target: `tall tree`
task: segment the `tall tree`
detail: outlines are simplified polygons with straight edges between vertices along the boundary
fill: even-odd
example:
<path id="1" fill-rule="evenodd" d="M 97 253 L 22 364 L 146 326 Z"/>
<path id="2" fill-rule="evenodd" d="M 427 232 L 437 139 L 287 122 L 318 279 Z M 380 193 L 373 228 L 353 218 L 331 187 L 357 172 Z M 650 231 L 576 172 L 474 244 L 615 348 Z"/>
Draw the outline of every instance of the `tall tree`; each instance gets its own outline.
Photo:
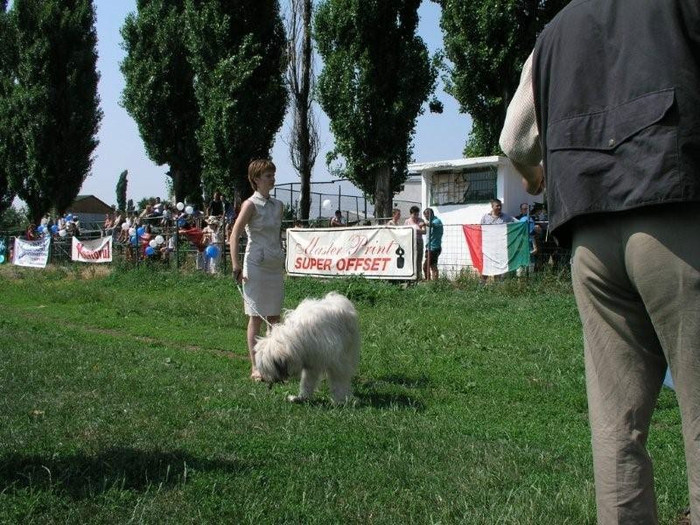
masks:
<path id="1" fill-rule="evenodd" d="M 459 103 L 461 112 L 467 113 L 472 117 L 473 127 L 465 148 L 465 156 L 482 156 L 500 153 L 498 140 L 508 106 L 517 87 L 522 65 L 533 48 L 537 36 L 546 24 L 570 0 L 484 0 L 480 1 L 446 0 L 434 0 L 442 6 L 441 27 L 443 31 L 446 57 L 453 63 L 447 84 L 447 90 Z"/>
<path id="2" fill-rule="evenodd" d="M 19 169 L 10 174 L 10 185 L 28 206 L 30 218 L 36 221 L 52 207 L 59 213 L 64 211 L 74 200 L 91 169 L 94 150 L 98 143 L 96 135 L 102 115 L 97 90 L 99 75 L 96 69 L 96 37 L 94 8 L 91 0 L 14 0 L 11 11 L 17 28 L 18 63 L 13 98 L 13 129 L 21 139 L 22 153 Z"/>
<path id="3" fill-rule="evenodd" d="M 16 169 L 16 165 L 18 151 L 15 143 L 16 139 L 12 130 L 12 102 L 16 61 L 16 36 L 14 32 L 14 27 L 7 13 L 7 0 L 0 0 L 0 216 L 11 206 L 14 194 L 9 185 L 9 174 Z"/>
<path id="4" fill-rule="evenodd" d="M 309 218 L 311 202 L 310 184 L 312 172 L 319 149 L 319 140 L 317 125 L 312 106 L 312 95 L 315 84 L 315 77 L 313 69 L 313 54 L 311 29 L 312 11 L 312 0 L 290 0 L 290 11 L 287 28 L 288 40 L 287 54 L 289 62 L 287 70 L 287 78 L 290 94 L 290 104 L 293 118 L 289 144 L 292 163 L 301 180 L 301 196 L 299 204 L 298 217 L 305 221 Z"/>
<path id="5" fill-rule="evenodd" d="M 195 74 L 195 90 L 203 123 L 197 134 L 203 158 L 203 181 L 206 193 L 211 194 L 216 189 L 220 189 L 230 198 L 234 189 L 245 199 L 252 191 L 247 181 L 247 166 L 250 160 L 257 157 L 268 157 L 276 134 L 283 122 L 287 100 L 284 78 L 286 40 L 278 0 L 187 0 L 190 58 Z"/>
<path id="6" fill-rule="evenodd" d="M 196 134 L 201 122 L 194 90 L 194 74 L 188 59 L 187 38 L 185 19 L 185 0 L 137 0 L 137 12 L 128 16 L 121 30 L 126 57 L 120 65 L 126 81 L 122 97 L 122 104 L 137 123 L 148 157 L 157 164 L 169 166 L 168 176 L 172 179 L 176 200 L 201 203 L 201 156 Z"/>
<path id="7" fill-rule="evenodd" d="M 434 87 L 437 70 L 431 63 L 426 45 L 416 33 L 420 0 L 325 0 L 320 4 L 315 20 L 315 33 L 318 49 L 325 62 L 318 83 L 321 106 L 329 117 L 335 140 L 335 148 L 330 157 L 330 162 L 342 155 L 345 163 L 343 174 L 375 199 L 375 217 L 389 217 L 391 209 L 392 197 L 407 176 L 407 166 L 412 154 L 412 140 L 417 116 Z"/>
<path id="8" fill-rule="evenodd" d="M 116 191 L 117 209 L 122 211 L 126 211 L 127 199 L 127 185 L 128 183 L 127 178 L 128 174 L 128 170 L 124 170 L 120 175 L 116 187 Z"/>

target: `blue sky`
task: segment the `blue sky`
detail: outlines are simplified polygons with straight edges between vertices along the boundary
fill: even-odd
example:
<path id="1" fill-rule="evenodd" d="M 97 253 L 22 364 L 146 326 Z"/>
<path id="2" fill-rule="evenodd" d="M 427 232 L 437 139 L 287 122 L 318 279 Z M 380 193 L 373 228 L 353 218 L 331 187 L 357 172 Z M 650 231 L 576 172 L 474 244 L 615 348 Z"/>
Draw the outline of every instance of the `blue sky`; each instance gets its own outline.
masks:
<path id="1" fill-rule="evenodd" d="M 144 197 L 168 195 L 165 185 L 167 166 L 157 166 L 147 157 L 135 123 L 118 102 L 125 83 L 118 66 L 124 55 L 119 31 L 127 14 L 136 10 L 136 0 L 95 0 L 98 40 L 98 68 L 101 74 L 99 93 L 104 116 L 99 133 L 100 144 L 96 150 L 92 172 L 83 185 L 80 194 L 93 194 L 110 205 L 116 203 L 115 188 L 119 175 L 125 168 L 129 171 L 127 196 L 136 202 Z M 457 103 L 453 98 L 439 90 L 438 95 L 445 107 L 443 114 L 432 114 L 427 111 L 418 118 L 414 143 L 414 159 L 419 162 L 460 158 L 472 121 L 467 115 L 459 114 Z M 432 52 L 442 46 L 442 36 L 439 26 L 440 7 L 435 3 L 425 0 L 421 4 L 419 33 Z M 286 137 L 289 133 L 289 125 L 286 120 L 277 137 L 272 155 L 277 168 L 277 184 L 295 182 L 299 180 L 290 162 Z M 330 180 L 325 163 L 325 153 L 333 147 L 333 137 L 329 130 L 328 120 L 317 106 L 322 149 L 317 160 L 312 180 L 323 181 Z M 286 9 L 286 1 L 282 0 L 282 8 Z"/>

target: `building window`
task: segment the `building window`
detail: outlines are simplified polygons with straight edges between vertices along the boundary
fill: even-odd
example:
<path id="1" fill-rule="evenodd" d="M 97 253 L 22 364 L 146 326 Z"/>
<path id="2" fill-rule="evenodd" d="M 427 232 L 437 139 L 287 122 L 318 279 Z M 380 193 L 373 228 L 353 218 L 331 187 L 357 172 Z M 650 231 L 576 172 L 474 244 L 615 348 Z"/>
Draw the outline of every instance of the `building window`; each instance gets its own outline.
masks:
<path id="1" fill-rule="evenodd" d="M 496 197 L 497 181 L 497 171 L 495 167 L 481 167 L 483 168 L 456 170 L 446 170 L 433 173 L 430 199 L 431 205 L 452 205 L 485 202 Z"/>

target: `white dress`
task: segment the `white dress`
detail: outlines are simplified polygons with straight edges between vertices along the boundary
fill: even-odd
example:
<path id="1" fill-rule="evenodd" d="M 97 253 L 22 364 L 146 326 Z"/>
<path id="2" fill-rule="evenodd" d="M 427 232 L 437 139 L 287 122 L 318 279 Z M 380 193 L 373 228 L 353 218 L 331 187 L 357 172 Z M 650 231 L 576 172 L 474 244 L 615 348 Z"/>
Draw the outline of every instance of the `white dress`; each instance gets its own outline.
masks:
<path id="1" fill-rule="evenodd" d="M 273 198 L 266 199 L 257 190 L 249 200 L 254 206 L 254 212 L 245 228 L 247 236 L 247 242 L 243 266 L 244 285 L 243 289 L 246 296 L 245 313 L 250 316 L 280 316 L 284 295 L 284 253 L 282 249 L 280 232 L 283 212 L 283 206 L 282 202 Z"/>

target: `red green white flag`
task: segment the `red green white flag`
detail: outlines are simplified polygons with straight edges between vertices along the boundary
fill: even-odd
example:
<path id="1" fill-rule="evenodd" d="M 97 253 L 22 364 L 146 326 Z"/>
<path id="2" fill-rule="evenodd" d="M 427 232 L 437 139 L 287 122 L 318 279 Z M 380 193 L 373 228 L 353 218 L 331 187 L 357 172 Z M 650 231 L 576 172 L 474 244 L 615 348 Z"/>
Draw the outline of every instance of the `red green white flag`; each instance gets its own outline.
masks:
<path id="1" fill-rule="evenodd" d="M 524 222 L 516 222 L 512 223 L 487 225 L 463 225 L 463 229 L 470 253 L 473 265 L 481 275 L 488 276 L 503 274 L 529 264 L 528 224 Z"/>

